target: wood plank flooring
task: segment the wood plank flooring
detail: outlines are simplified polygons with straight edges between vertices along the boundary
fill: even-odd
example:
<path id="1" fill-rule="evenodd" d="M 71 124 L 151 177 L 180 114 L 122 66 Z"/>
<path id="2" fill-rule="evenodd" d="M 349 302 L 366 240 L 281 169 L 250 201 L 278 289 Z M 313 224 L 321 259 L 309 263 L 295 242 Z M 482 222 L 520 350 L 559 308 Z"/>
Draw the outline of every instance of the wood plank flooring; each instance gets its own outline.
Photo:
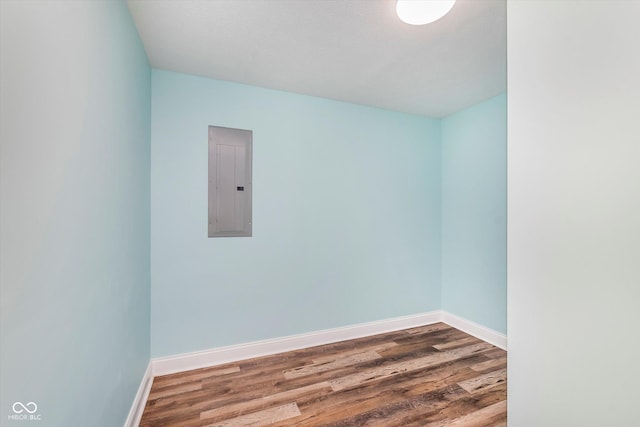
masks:
<path id="1" fill-rule="evenodd" d="M 385 426 L 432 426 L 436 427 L 457 426 L 479 427 L 506 426 L 506 352 L 442 323 L 431 325 L 206 368 L 154 378 L 140 427 L 170 426 L 175 427 L 232 426 Z"/>

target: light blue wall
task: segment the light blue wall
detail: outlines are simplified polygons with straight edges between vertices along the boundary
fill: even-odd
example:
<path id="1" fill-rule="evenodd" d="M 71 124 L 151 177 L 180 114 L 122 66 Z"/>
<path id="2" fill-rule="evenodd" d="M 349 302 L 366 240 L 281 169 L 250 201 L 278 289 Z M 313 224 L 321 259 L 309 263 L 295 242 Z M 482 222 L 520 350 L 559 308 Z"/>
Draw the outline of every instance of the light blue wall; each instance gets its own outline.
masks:
<path id="1" fill-rule="evenodd" d="M 152 313 L 152 356 L 162 356 L 424 312 L 440 308 L 440 149 L 438 120 L 327 100 L 154 70 L 152 105 L 151 205 Z M 254 131 L 254 187 L 253 238 L 207 238 L 207 125 L 249 129 Z"/>
<path id="2" fill-rule="evenodd" d="M 472 321 L 506 334 L 506 183 L 507 176 L 506 151 L 506 95 L 503 94 L 442 119 L 442 309 Z"/>
<path id="3" fill-rule="evenodd" d="M 1 425 L 76 426 L 122 426 L 149 360 L 149 271 L 150 67 L 125 4 L 118 1 L 0 1 L 1 178 L 0 228 L 1 236 L 1 415 Z M 7 420 L 14 402 L 36 402 L 41 421 L 33 423 Z"/>
<path id="4" fill-rule="evenodd" d="M 640 1 L 590 1 L 584 2 L 508 1 L 509 128 L 508 219 L 508 319 L 509 323 L 508 398 L 509 427 L 563 427 L 640 426 L 640 365 L 638 361 L 640 353 L 640 195 L 640 36 Z"/>

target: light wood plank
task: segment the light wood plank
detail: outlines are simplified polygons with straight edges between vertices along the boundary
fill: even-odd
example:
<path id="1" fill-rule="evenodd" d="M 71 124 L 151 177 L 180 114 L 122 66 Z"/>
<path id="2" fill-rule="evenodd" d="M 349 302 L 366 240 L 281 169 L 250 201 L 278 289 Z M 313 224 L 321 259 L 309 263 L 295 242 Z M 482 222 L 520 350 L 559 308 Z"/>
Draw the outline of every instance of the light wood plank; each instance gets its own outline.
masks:
<path id="1" fill-rule="evenodd" d="M 465 345 L 478 342 L 478 339 L 474 337 L 466 337 L 464 338 L 445 343 L 433 345 L 433 347 L 439 350 L 445 350 Z"/>
<path id="2" fill-rule="evenodd" d="M 506 380 L 506 369 L 500 369 L 500 370 L 491 372 L 465 381 L 459 382 L 458 385 L 470 393 L 475 393 L 505 382 Z"/>
<path id="3" fill-rule="evenodd" d="M 301 414 L 295 402 L 288 404 L 237 417 L 228 420 L 213 424 L 211 424 L 207 427 L 252 427 L 267 426 L 277 422 L 290 419 Z"/>
<path id="4" fill-rule="evenodd" d="M 493 359 L 471 366 L 471 369 L 478 372 L 487 370 L 491 369 L 500 368 L 506 365 L 506 360 L 504 359 Z"/>
<path id="5" fill-rule="evenodd" d="M 450 426 L 465 427 L 483 427 L 487 426 L 487 420 L 499 415 L 506 414 L 507 406 L 506 400 L 504 400 L 470 413 L 455 419 L 449 419 L 433 424 L 432 427 L 446 427 Z M 500 424 L 504 424 L 501 420 Z M 493 422 L 492 425 L 496 425 Z"/>
<path id="6" fill-rule="evenodd" d="M 305 394 L 322 392 L 330 387 L 328 383 L 322 382 L 282 392 L 264 396 L 264 397 L 221 407 L 201 412 L 199 417 L 202 419 L 219 418 L 228 417 L 232 415 L 255 410 L 267 406 L 272 406 L 277 403 L 279 403 L 304 396 Z"/>

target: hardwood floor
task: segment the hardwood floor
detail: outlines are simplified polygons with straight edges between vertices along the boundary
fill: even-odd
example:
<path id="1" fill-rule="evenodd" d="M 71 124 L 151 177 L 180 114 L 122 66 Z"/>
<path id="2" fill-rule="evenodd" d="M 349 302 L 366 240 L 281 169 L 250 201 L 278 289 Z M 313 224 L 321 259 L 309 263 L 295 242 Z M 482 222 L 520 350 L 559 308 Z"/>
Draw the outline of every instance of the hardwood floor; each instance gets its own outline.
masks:
<path id="1" fill-rule="evenodd" d="M 431 325 L 206 368 L 154 378 L 140 426 L 194 427 L 199 426 L 398 426 L 506 426 L 506 352 L 442 323 Z"/>

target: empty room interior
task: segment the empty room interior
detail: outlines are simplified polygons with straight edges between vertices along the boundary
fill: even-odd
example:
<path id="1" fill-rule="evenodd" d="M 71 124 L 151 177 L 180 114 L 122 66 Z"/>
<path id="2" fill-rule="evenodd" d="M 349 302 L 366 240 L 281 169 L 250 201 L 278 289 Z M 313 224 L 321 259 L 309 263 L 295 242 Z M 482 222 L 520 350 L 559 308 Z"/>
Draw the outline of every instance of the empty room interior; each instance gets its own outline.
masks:
<path id="1" fill-rule="evenodd" d="M 0 376 L 0 426 L 358 426 L 637 426 L 640 338 L 640 120 L 640 1 L 435 1 L 452 5 L 445 15 L 423 25 L 403 22 L 400 0 L 0 0 Z"/>

